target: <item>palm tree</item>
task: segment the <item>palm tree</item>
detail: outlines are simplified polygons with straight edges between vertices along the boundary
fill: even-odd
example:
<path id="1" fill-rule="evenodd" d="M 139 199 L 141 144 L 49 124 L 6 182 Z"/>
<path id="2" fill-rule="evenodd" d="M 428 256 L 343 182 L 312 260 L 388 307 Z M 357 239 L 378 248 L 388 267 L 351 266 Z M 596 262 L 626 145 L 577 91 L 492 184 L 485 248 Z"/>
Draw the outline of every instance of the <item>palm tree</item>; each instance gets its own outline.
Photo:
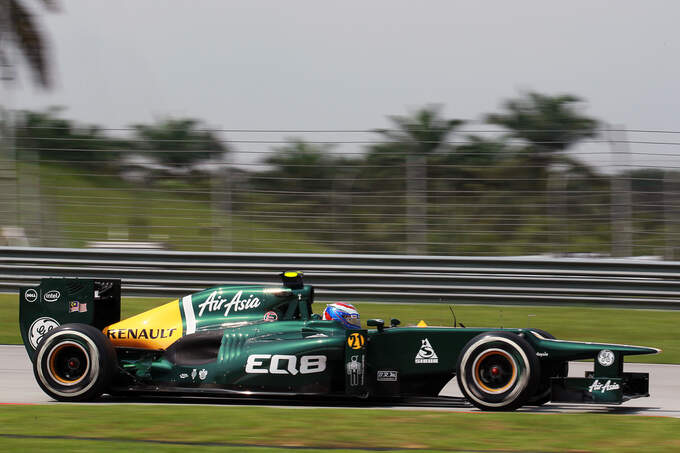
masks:
<path id="1" fill-rule="evenodd" d="M 129 148 L 129 143 L 125 140 L 106 136 L 104 132 L 97 126 L 91 125 L 80 125 L 61 117 L 63 107 L 50 107 L 42 111 L 31 111 L 25 110 L 17 112 L 14 135 L 18 158 L 30 160 L 36 151 L 39 159 L 68 162 L 69 165 L 84 166 L 99 168 L 101 163 L 115 160 L 119 154 L 117 150 Z"/>
<path id="2" fill-rule="evenodd" d="M 390 120 L 396 125 L 396 129 L 390 130 L 376 130 L 396 146 L 395 150 L 404 151 L 406 155 L 408 246 L 408 253 L 423 253 L 427 251 L 427 158 L 439 150 L 446 141 L 447 137 L 464 122 L 456 119 L 443 119 L 440 115 L 440 106 L 430 106 L 419 109 L 410 116 L 391 116 Z"/>
<path id="3" fill-rule="evenodd" d="M 142 151 L 151 151 L 156 159 L 177 169 L 181 169 L 202 160 L 218 157 L 229 150 L 222 142 L 214 131 L 206 129 L 199 120 L 187 118 L 174 119 L 168 118 L 150 125 L 138 124 L 132 126 L 135 130 L 135 137 L 138 150 Z"/>
<path id="4" fill-rule="evenodd" d="M 597 135 L 598 120 L 582 115 L 574 106 L 582 100 L 573 95 L 563 95 L 551 96 L 530 92 L 517 99 L 513 99 L 504 103 L 505 113 L 487 115 L 486 122 L 504 127 L 509 130 L 509 137 L 523 140 L 528 144 L 517 157 L 525 161 L 530 174 L 535 181 L 536 190 L 545 189 L 551 166 L 559 164 L 582 173 L 586 167 L 577 161 L 559 154 L 580 141 Z"/>
<path id="5" fill-rule="evenodd" d="M 5 0 L 0 7 L 0 64 L 5 68 L 11 67 L 13 63 L 9 57 L 9 48 L 16 47 L 28 64 L 37 85 L 47 88 L 50 84 L 50 69 L 47 56 L 47 46 L 45 36 L 29 9 L 19 0 Z M 40 1 L 47 10 L 54 12 L 58 10 L 56 2 L 52 0 L 42 0 Z"/>
<path id="6" fill-rule="evenodd" d="M 568 198 L 567 194 L 569 175 L 576 175 L 587 178 L 594 178 L 595 172 L 587 165 L 562 153 L 580 141 L 597 135 L 598 121 L 584 115 L 576 109 L 576 105 L 581 101 L 578 97 L 570 95 L 549 96 L 530 91 L 519 98 L 507 101 L 504 105 L 506 112 L 499 114 L 491 114 L 486 117 L 487 122 L 501 126 L 509 130 L 509 137 L 519 139 L 524 143 L 518 150 L 514 157 L 515 163 L 514 168 L 522 172 L 526 181 L 521 183 L 525 189 L 532 190 L 541 202 L 546 203 L 545 222 L 545 230 L 553 234 L 552 239 L 558 252 L 564 251 L 569 239 Z"/>
<path id="7" fill-rule="evenodd" d="M 334 159 L 329 153 L 331 146 L 311 144 L 299 139 L 289 139 L 287 145 L 274 148 L 274 154 L 265 158 L 264 163 L 273 166 L 272 170 L 266 173 L 266 177 L 277 178 L 264 181 L 271 187 L 273 181 L 277 187 L 288 190 L 304 192 L 305 195 L 324 194 L 330 192 L 334 173 L 337 172 Z"/>

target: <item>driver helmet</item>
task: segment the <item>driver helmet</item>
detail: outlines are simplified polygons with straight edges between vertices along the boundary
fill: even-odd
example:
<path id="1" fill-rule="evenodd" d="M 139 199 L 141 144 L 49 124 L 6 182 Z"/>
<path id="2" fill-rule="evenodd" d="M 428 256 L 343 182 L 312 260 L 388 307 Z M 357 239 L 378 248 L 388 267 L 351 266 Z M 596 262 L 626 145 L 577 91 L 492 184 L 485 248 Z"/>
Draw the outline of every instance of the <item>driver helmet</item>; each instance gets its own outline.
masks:
<path id="1" fill-rule="evenodd" d="M 322 318 L 324 320 L 332 320 L 340 322 L 345 327 L 351 329 L 361 329 L 360 316 L 358 311 L 352 304 L 346 303 L 338 303 L 328 304 L 323 313 Z"/>

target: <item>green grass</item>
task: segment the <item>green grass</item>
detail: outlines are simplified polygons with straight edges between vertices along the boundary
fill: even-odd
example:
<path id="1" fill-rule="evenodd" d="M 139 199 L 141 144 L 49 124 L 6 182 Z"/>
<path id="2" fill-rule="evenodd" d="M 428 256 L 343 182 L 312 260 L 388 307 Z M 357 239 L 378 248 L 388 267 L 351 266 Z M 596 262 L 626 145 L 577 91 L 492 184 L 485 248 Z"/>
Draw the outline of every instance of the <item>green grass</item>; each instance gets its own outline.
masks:
<path id="1" fill-rule="evenodd" d="M 680 322 L 680 311 L 618 309 L 617 308 L 494 306 L 463 305 L 455 307 L 456 318 L 467 326 L 504 327 L 536 327 L 549 331 L 558 338 L 563 339 L 633 344 L 663 348 L 663 354 L 630 357 L 626 361 L 653 363 L 680 363 L 680 337 L 677 333 Z M 393 304 L 361 303 L 356 305 L 359 309 L 364 322 L 371 318 L 383 318 L 388 323 L 391 318 L 395 317 L 401 320 L 403 325 L 415 324 L 422 319 L 429 325 L 452 326 L 453 320 L 448 306 L 441 304 Z M 21 344 L 18 324 L 18 295 L 0 294 L 0 344 Z M 124 298 L 122 305 L 122 319 L 159 305 L 171 299 L 153 298 Z M 320 312 L 325 304 L 317 302 L 315 311 Z"/>
<path id="2" fill-rule="evenodd" d="M 361 409 L 347 409 L 231 407 L 167 405 L 159 406 L 123 405 L 42 405 L 38 406 L 0 406 L 0 440 L 4 451 L 65 448 L 69 451 L 96 449 L 135 451 L 152 449 L 163 451 L 188 451 L 232 448 L 226 451 L 270 451 L 266 449 L 245 448 L 250 445 L 318 448 L 322 451 L 325 447 L 372 448 L 405 448 L 440 451 L 462 450 L 527 451 L 671 451 L 680 449 L 680 420 L 671 418 L 584 414 L 526 414 L 452 413 L 441 411 L 408 411 Z M 7 434 L 18 436 L 36 436 L 29 439 L 7 438 Z M 155 444 L 141 441 L 160 441 Z M 199 444 L 213 444 L 208 447 Z"/>
<path id="3" fill-rule="evenodd" d="M 18 322 L 18 309 L 19 305 L 18 298 L 18 294 L 0 294 L 0 344 L 21 344 L 21 339 Z"/>
<path id="4" fill-rule="evenodd" d="M 294 233 L 252 220 L 227 216 L 223 211 L 215 209 L 209 193 L 212 187 L 204 180 L 194 184 L 178 181 L 159 181 L 153 184 L 135 185 L 112 175 L 116 170 L 104 168 L 99 174 L 90 174 L 94 171 L 54 165 L 41 165 L 40 170 L 41 197 L 48 219 L 44 226 L 53 246 L 55 240 L 65 247 L 83 247 L 87 241 L 106 240 L 112 235 L 117 239 L 129 239 L 135 241 L 154 241 L 166 243 L 173 249 L 200 251 L 228 251 L 291 252 L 329 253 L 336 251 L 311 240 L 307 235 Z M 22 172 L 35 171 L 35 167 L 29 164 L 22 164 Z M 55 228 L 59 230 L 57 234 L 48 232 Z"/>

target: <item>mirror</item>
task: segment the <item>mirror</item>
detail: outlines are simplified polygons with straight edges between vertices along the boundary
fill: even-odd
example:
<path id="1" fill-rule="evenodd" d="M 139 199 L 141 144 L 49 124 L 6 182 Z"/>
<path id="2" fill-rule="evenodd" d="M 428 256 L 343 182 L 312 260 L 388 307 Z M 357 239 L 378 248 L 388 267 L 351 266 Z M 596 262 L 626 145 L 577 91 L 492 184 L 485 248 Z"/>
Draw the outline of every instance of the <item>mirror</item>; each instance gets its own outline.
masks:
<path id="1" fill-rule="evenodd" d="M 371 319 L 367 320 L 367 326 L 372 327 L 377 327 L 378 331 L 382 332 L 384 329 L 384 320 L 380 319 Z"/>

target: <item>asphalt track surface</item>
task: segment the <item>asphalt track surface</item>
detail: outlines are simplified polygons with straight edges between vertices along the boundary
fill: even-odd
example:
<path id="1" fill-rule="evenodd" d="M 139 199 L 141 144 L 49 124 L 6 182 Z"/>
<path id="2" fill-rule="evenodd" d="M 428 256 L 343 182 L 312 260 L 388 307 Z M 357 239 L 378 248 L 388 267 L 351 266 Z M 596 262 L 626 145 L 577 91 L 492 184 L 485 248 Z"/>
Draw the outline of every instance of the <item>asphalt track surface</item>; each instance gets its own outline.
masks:
<path id="1" fill-rule="evenodd" d="M 418 399 L 394 405 L 393 403 L 359 403 L 345 400 L 311 399 L 301 400 L 297 399 L 221 398 L 207 398 L 185 397 L 178 398 L 154 397 L 127 399 L 104 397 L 91 404 L 198 404 L 238 406 L 260 406 L 293 408 L 330 407 L 361 409 L 437 410 L 460 412 L 474 412 L 479 411 L 466 402 L 462 397 L 454 379 L 444 389 L 440 395 L 451 397 L 444 401 L 428 399 Z M 650 397 L 632 400 L 620 405 L 605 406 L 601 405 L 561 404 L 550 403 L 538 408 L 531 407 L 521 408 L 519 412 L 546 413 L 596 413 L 680 417 L 680 365 L 646 364 L 625 364 L 625 372 L 650 372 Z M 0 345 L 0 404 L 59 404 L 43 393 L 35 381 L 31 364 L 23 346 L 13 345 Z M 570 376 L 583 376 L 586 370 L 592 370 L 593 363 L 573 362 L 570 366 Z"/>

